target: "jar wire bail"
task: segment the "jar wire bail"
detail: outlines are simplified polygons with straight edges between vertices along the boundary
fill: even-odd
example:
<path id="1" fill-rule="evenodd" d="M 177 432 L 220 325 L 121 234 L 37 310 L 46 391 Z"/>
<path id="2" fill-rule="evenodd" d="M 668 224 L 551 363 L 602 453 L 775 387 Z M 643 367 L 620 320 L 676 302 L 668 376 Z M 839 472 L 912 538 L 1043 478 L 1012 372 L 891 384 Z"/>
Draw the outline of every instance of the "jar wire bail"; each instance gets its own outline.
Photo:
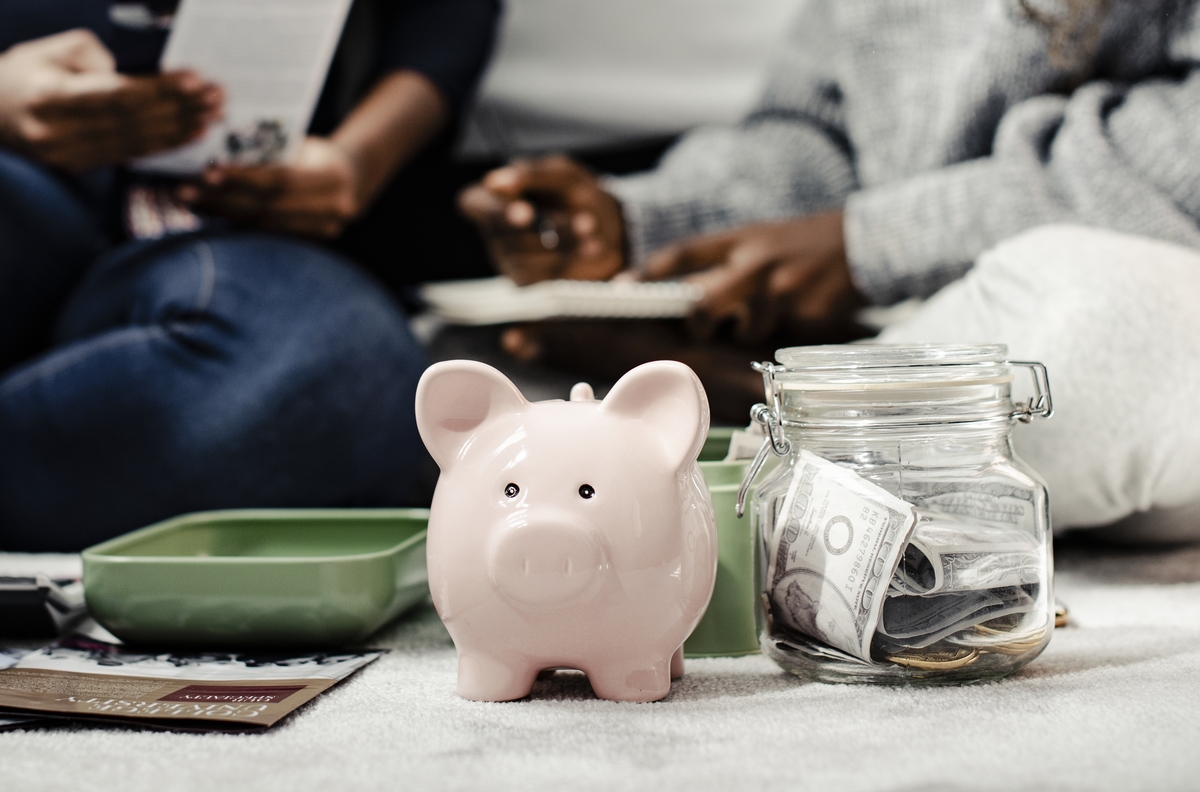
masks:
<path id="1" fill-rule="evenodd" d="M 750 410 L 751 421 L 760 425 L 764 431 L 764 439 L 751 464 L 747 469 L 737 493 L 736 512 L 738 518 L 743 517 L 746 498 L 754 481 L 763 467 L 769 452 L 781 457 L 791 453 L 791 443 L 783 433 L 782 414 L 779 391 L 775 382 L 775 374 L 786 369 L 770 362 L 752 362 L 752 368 L 763 375 L 764 391 L 772 403 L 757 403 Z M 1009 365 L 1027 368 L 1032 376 L 1035 392 L 1026 402 L 1016 405 L 1009 418 L 1028 424 L 1035 418 L 1047 419 L 1053 415 L 1054 410 L 1047 368 L 1043 363 L 1032 361 L 1009 361 Z"/>
<path id="2" fill-rule="evenodd" d="M 1025 403 L 1018 405 L 1010 417 L 1027 424 L 1035 418 L 1050 418 L 1054 411 L 1047 369 L 1043 363 L 1031 361 L 1010 361 L 1010 365 L 1028 368 L 1033 378 L 1036 393 Z"/>
<path id="3" fill-rule="evenodd" d="M 764 381 L 764 389 L 773 403 L 773 407 L 763 403 L 755 404 L 750 411 L 751 421 L 758 424 L 764 429 L 764 440 L 742 480 L 737 494 L 736 513 L 739 520 L 744 514 L 745 500 L 752 484 L 765 463 L 769 451 L 781 457 L 791 452 L 791 443 L 784 435 L 780 417 L 781 407 L 778 391 L 774 386 L 774 374 L 776 366 L 769 362 L 764 363 L 754 362 L 751 367 L 761 373 Z"/>

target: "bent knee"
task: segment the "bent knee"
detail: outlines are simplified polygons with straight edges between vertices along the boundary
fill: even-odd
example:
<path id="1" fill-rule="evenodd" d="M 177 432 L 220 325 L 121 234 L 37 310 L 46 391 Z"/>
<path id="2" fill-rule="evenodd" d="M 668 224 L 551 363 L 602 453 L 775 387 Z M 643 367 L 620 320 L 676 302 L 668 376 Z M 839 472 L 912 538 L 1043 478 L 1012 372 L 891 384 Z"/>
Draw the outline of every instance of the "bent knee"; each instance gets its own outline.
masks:
<path id="1" fill-rule="evenodd" d="M 260 235 L 208 240 L 217 280 L 205 315 L 177 330 L 199 339 L 220 345 L 218 387 L 224 389 L 229 403 L 246 406 L 246 418 L 229 423 L 239 435 L 236 444 L 274 448 L 273 455 L 318 466 L 317 459 L 336 460 L 336 465 L 320 463 L 330 487 L 347 497 L 381 477 L 407 475 L 420 460 L 410 449 L 419 446 L 414 415 L 415 386 L 426 365 L 425 352 L 410 332 L 405 314 L 379 285 L 351 264 L 319 248 L 291 240 Z"/>
<path id="2" fill-rule="evenodd" d="M 1056 226 L 1036 229 L 1006 241 L 983 255 L 973 272 L 929 300 L 916 316 L 888 330 L 882 338 L 894 342 L 987 342 L 1008 344 L 1012 358 L 1043 361 L 1049 368 L 1056 408 L 1054 421 L 1018 429 L 1017 449 L 1050 482 L 1056 522 L 1065 525 L 1095 525 L 1150 507 L 1174 507 L 1200 498 L 1200 487 L 1192 472 L 1200 462 L 1200 423 L 1192 419 L 1194 393 L 1200 390 L 1200 317 L 1193 308 L 1200 300 L 1200 253 L 1172 244 L 1098 229 Z"/>
<path id="3" fill-rule="evenodd" d="M 216 285 L 210 308 L 215 312 L 230 312 L 232 321 L 275 340 L 279 348 L 303 352 L 303 357 L 323 366 L 396 372 L 397 366 L 407 371 L 424 362 L 423 352 L 409 331 L 406 316 L 384 288 L 353 264 L 321 248 L 288 238 L 253 235 L 207 241 L 216 270 Z M 237 283 L 221 283 L 228 278 L 239 279 Z"/>
<path id="4" fill-rule="evenodd" d="M 1193 334 L 1198 330 L 1194 306 L 1200 298 L 1200 252 L 1171 243 L 1096 228 L 1056 225 L 1037 228 L 1012 238 L 985 252 L 962 286 L 982 306 L 996 314 L 995 323 L 1016 338 L 1037 337 L 1043 345 L 1087 346 L 1113 354 L 1136 356 L 1150 339 L 1168 339 L 1181 332 Z M 1015 319 L 1035 326 L 1020 330 L 1013 326 Z"/>
<path id="5" fill-rule="evenodd" d="M 1015 279 L 1037 289 L 1035 293 L 1053 296 L 1060 290 L 1072 295 L 1087 294 L 1091 300 L 1117 300 L 1119 305 L 1127 305 L 1130 297 L 1147 290 L 1151 292 L 1200 289 L 1200 252 L 1177 244 L 1105 229 L 1071 225 L 1049 225 L 1036 228 L 1006 240 L 981 255 L 973 276 L 986 279 Z"/>

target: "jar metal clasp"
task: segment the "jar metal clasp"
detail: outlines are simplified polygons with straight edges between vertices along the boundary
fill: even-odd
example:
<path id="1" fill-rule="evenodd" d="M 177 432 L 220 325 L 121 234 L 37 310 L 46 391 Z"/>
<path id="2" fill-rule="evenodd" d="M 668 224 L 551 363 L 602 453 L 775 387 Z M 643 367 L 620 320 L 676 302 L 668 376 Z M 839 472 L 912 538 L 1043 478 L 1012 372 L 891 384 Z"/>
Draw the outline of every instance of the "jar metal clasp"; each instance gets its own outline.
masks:
<path id="1" fill-rule="evenodd" d="M 762 374 L 764 381 L 764 390 L 773 404 L 758 403 L 751 408 L 750 415 L 752 422 L 762 425 L 764 432 L 764 440 L 743 478 L 737 494 L 736 513 L 740 519 L 744 514 L 745 500 L 769 453 L 782 457 L 791 452 L 791 443 L 783 434 L 779 393 L 775 386 L 774 374 L 782 368 L 772 363 L 755 362 L 751 366 Z M 1028 424 L 1035 418 L 1050 418 L 1054 411 L 1047 369 L 1043 363 L 1032 361 L 1010 361 L 1010 365 L 1029 368 L 1036 393 L 1025 402 L 1016 405 L 1009 418 Z"/>
<path id="2" fill-rule="evenodd" d="M 763 375 L 765 392 L 769 394 L 774 406 L 762 403 L 756 404 L 751 408 L 750 415 L 752 422 L 761 425 L 764 431 L 764 440 L 743 478 L 737 494 L 736 511 L 738 519 L 744 515 L 745 500 L 752 485 L 766 461 L 768 453 L 772 452 L 781 457 L 791 452 L 791 442 L 784 436 L 781 421 L 781 409 L 778 393 L 774 387 L 774 373 L 776 369 L 775 364 L 754 362 L 751 366 Z"/>
<path id="3" fill-rule="evenodd" d="M 1047 369 L 1043 363 L 1030 361 L 1010 361 L 1010 365 L 1029 368 L 1033 378 L 1036 393 L 1025 403 L 1017 405 L 1011 417 L 1023 423 L 1029 423 L 1035 418 L 1050 418 L 1054 411 Z"/>

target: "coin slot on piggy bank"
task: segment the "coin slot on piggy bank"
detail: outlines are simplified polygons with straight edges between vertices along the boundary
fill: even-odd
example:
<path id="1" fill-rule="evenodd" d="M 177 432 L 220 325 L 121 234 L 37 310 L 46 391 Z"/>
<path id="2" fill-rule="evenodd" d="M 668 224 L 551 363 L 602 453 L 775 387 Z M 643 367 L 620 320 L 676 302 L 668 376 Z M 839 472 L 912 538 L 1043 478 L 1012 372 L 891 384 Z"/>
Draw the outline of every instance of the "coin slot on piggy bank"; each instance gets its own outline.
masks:
<path id="1" fill-rule="evenodd" d="M 433 602 L 458 651 L 458 695 L 474 700 L 503 702 L 528 696 L 540 670 L 567 667 L 585 672 L 597 697 L 625 701 L 658 701 L 670 692 L 671 679 L 683 675 L 682 645 L 705 611 L 713 590 L 717 561 L 716 529 L 710 497 L 696 461 L 710 425 L 708 402 L 699 378 L 684 364 L 663 361 L 642 365 L 623 376 L 601 402 L 585 382 L 574 386 L 568 401 L 529 402 L 501 372 L 475 361 L 446 361 L 428 368 L 417 389 L 416 412 L 421 436 L 441 471 L 430 514 L 427 558 Z"/>

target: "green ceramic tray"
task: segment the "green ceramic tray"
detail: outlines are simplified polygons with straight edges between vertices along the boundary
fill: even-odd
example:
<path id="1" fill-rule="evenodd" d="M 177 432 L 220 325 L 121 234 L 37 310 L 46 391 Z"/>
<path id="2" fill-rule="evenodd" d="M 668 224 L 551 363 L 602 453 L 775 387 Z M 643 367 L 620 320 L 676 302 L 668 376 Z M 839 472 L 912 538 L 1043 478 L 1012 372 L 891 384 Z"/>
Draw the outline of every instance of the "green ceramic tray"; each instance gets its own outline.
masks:
<path id="1" fill-rule="evenodd" d="M 206 511 L 177 517 L 99 544 L 83 552 L 83 578 L 86 600 L 93 618 L 126 643 L 214 648 L 331 647 L 359 641 L 428 595 L 425 551 L 428 511 L 420 509 L 322 510 L 265 510 Z"/>

